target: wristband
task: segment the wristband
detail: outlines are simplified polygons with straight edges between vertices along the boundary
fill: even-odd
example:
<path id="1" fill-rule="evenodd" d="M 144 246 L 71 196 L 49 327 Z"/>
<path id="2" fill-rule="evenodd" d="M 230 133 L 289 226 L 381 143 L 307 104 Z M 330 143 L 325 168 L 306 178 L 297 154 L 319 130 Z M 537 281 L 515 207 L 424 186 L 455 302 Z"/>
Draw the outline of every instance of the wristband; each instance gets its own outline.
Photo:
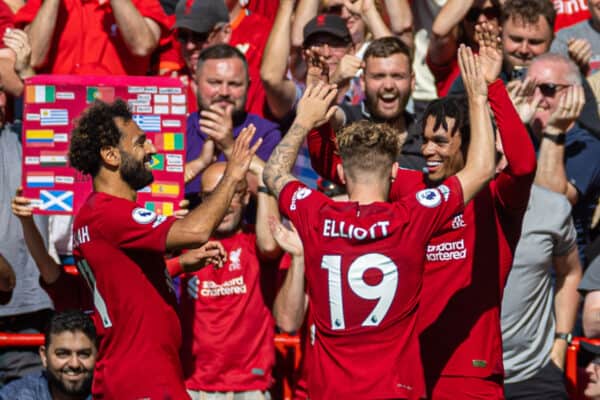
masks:
<path id="1" fill-rule="evenodd" d="M 564 333 L 559 332 L 555 333 L 555 339 L 559 339 L 564 340 L 570 345 L 572 340 L 572 334 L 570 333 Z"/>
<path id="2" fill-rule="evenodd" d="M 258 186 L 257 188 L 257 192 L 262 193 L 269 195 L 271 195 L 271 193 L 267 187 L 265 186 Z"/>
<path id="3" fill-rule="evenodd" d="M 177 256 L 170 259 L 166 260 L 166 264 L 167 270 L 170 276 L 174 278 L 184 272 L 184 269 L 182 264 L 181 263 L 180 256 Z"/>
<path id="4" fill-rule="evenodd" d="M 548 139 L 553 142 L 560 145 L 565 144 L 566 140 L 566 134 L 563 133 L 559 134 L 555 134 L 543 133 L 542 137 L 546 139 Z"/>

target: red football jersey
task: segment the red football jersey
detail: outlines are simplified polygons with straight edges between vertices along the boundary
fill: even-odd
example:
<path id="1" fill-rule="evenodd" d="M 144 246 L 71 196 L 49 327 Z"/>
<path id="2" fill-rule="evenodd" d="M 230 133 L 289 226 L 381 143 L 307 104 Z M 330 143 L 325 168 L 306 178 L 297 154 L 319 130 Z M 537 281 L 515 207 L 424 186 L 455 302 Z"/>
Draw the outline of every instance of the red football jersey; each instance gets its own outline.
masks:
<path id="1" fill-rule="evenodd" d="M 181 315 L 183 330 L 182 358 L 187 389 L 225 392 L 232 391 L 267 390 L 271 383 L 271 373 L 274 363 L 274 337 L 275 323 L 270 309 L 275 292 L 275 287 L 279 262 L 261 263 L 258 258 L 255 233 L 242 232 L 231 237 L 220 240 L 228 254 L 228 262 L 221 268 L 205 267 L 197 272 L 185 275 L 182 280 Z M 191 297 L 187 290 L 188 281 L 195 275 L 198 279 L 198 299 Z"/>
<path id="2" fill-rule="evenodd" d="M 174 220 L 142 208 L 134 202 L 96 191 L 90 195 L 74 220 L 74 254 L 80 272 L 93 289 L 97 327 L 100 343 L 92 391 L 95 398 L 127 399 L 152 398 L 189 399 L 184 386 L 179 355 L 181 343 L 181 329 L 176 307 L 176 299 L 172 283 L 165 266 L 164 257 L 167 234 Z"/>
<path id="3" fill-rule="evenodd" d="M 365 399 L 402 398 L 416 399 L 424 396 L 424 384 L 415 325 L 422 281 L 426 245 L 431 235 L 441 224 L 463 208 L 462 190 L 458 178 L 452 177 L 438 187 L 426 189 L 395 203 L 377 202 L 367 205 L 360 205 L 355 202 L 336 202 L 296 181 L 286 185 L 280 195 L 280 209 L 295 225 L 304 244 L 307 287 L 312 315 L 316 329 L 312 338 L 313 346 L 308 384 L 309 395 L 312 399 L 357 398 Z"/>

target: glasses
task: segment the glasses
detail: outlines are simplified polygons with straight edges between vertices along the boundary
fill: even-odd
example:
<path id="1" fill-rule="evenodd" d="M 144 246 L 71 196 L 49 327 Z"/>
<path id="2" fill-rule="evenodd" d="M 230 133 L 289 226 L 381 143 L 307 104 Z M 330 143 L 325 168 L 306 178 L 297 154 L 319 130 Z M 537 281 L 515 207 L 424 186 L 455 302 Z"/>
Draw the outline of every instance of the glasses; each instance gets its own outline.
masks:
<path id="1" fill-rule="evenodd" d="M 565 88 L 569 87 L 570 85 L 561 84 L 547 83 L 542 83 L 537 85 L 537 89 L 538 87 L 543 96 L 548 97 L 553 97 L 560 91 Z"/>
<path id="2" fill-rule="evenodd" d="M 184 30 L 178 30 L 177 35 L 177 39 L 181 44 L 185 44 L 189 42 L 198 43 L 203 43 L 207 41 L 211 32 L 196 32 Z"/>
<path id="3" fill-rule="evenodd" d="M 498 19 L 500 15 L 500 9 L 496 7 L 488 7 L 482 8 L 472 7 L 468 12 L 466 16 L 466 20 L 470 22 L 476 22 L 479 18 L 479 16 L 483 14 L 486 18 L 488 20 L 494 19 Z"/>

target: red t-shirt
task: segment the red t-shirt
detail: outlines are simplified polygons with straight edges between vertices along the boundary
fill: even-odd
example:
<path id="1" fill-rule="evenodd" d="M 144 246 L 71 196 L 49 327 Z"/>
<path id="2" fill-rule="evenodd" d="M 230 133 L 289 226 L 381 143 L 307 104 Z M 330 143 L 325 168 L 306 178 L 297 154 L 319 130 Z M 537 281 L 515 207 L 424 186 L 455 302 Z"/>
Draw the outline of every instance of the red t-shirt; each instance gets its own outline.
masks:
<path id="1" fill-rule="evenodd" d="M 228 392 L 235 391 L 267 390 L 272 382 L 271 371 L 274 364 L 274 335 L 275 325 L 271 310 L 278 270 L 278 261 L 271 263 L 260 262 L 258 258 L 255 233 L 241 232 L 231 237 L 220 240 L 228 254 L 228 261 L 221 269 L 207 266 L 195 273 L 187 274 L 182 278 L 181 317 L 183 329 L 182 359 L 187 388 L 193 390 Z M 198 300 L 191 297 L 186 290 L 189 279 L 198 276 Z"/>
<path id="2" fill-rule="evenodd" d="M 264 113 L 263 109 L 266 97 L 260 76 L 260 68 L 263 54 L 273 23 L 266 18 L 258 14 L 248 14 L 245 12 L 241 12 L 239 17 L 234 21 L 231 22 L 232 30 L 232 35 L 230 40 L 230 44 L 238 48 L 246 57 L 248 64 L 248 69 L 250 80 L 248 91 L 246 110 L 249 112 L 263 117 Z"/>
<path id="3" fill-rule="evenodd" d="M 57 280 L 51 284 L 47 284 L 40 276 L 40 286 L 46 291 L 53 302 L 54 308 L 57 312 L 73 309 L 78 309 L 87 312 L 93 312 L 94 307 L 90 289 L 81 275 L 74 275 L 61 271 Z"/>
<path id="4" fill-rule="evenodd" d="M 554 30 L 556 32 L 563 28 L 570 26 L 591 18 L 587 2 L 589 0 L 553 0 L 554 7 L 556 11 L 556 16 Z"/>
<path id="5" fill-rule="evenodd" d="M 460 71 L 456 57 L 452 57 L 450 61 L 444 65 L 437 65 L 432 62 L 429 56 L 427 56 L 426 61 L 427 65 L 432 73 L 434 77 L 438 97 L 443 97 L 447 95 L 457 77 L 460 75 Z"/>
<path id="6" fill-rule="evenodd" d="M 145 75 L 149 68 L 150 56 L 144 57 L 135 56 L 128 49 L 119 31 L 108 0 L 62 0 L 59 8 L 55 29 L 45 63 L 37 69 L 37 73 L 88 75 Z M 173 21 L 164 12 L 158 0 L 131 0 L 141 15 L 157 22 L 161 28 L 161 36 L 166 36 Z M 15 16 L 15 26 L 22 27 L 29 25 L 34 19 L 43 0 L 28 0 Z"/>
<path id="7" fill-rule="evenodd" d="M 395 203 L 377 202 L 367 205 L 360 205 L 355 202 L 335 202 L 321 193 L 310 189 L 298 181 L 287 184 L 281 192 L 279 200 L 280 209 L 294 224 L 304 244 L 307 290 L 316 329 L 308 379 L 308 393 L 313 399 L 356 398 L 371 399 L 400 398 L 418 399 L 424 396 L 424 385 L 416 329 L 416 318 L 421 288 L 426 245 L 432 233 L 445 221 L 463 208 L 463 198 L 460 183 L 453 177 L 438 187 L 420 191 L 414 196 Z"/>
<path id="8" fill-rule="evenodd" d="M 165 265 L 164 256 L 167 234 L 175 219 L 159 216 L 131 201 L 96 191 L 90 195 L 74 220 L 74 253 L 79 271 L 94 290 L 94 302 L 97 318 L 97 329 L 100 342 L 92 390 L 94 398 L 125 399 L 152 398 L 189 399 L 185 389 L 179 356 L 181 341 L 181 331 L 174 290 Z"/>
<path id="9" fill-rule="evenodd" d="M 422 357 L 430 391 L 439 375 L 484 377 L 503 373 L 500 322 L 500 308 L 504 285 L 511 267 L 515 248 L 520 236 L 522 219 L 526 208 L 535 171 L 535 154 L 529 136 L 510 100 L 502 82 L 498 80 L 489 86 L 489 97 L 509 166 L 501 173 L 465 207 L 464 213 L 455 215 L 435 233 L 428 244 L 421 304 L 419 311 L 419 326 Z M 336 164 L 341 161 L 335 151 L 333 132 L 326 127 L 309 134 L 309 148 L 314 167 L 328 178 L 333 178 Z M 400 169 L 390 192 L 390 200 L 409 196 L 426 186 L 423 173 Z M 456 393 L 470 389 L 461 386 Z"/>
<path id="10" fill-rule="evenodd" d="M 12 11 L 4 1 L 0 1 L 0 38 L 3 36 L 7 28 L 14 28 L 14 15 Z M 0 49 L 7 47 L 3 43 L 0 39 Z"/>

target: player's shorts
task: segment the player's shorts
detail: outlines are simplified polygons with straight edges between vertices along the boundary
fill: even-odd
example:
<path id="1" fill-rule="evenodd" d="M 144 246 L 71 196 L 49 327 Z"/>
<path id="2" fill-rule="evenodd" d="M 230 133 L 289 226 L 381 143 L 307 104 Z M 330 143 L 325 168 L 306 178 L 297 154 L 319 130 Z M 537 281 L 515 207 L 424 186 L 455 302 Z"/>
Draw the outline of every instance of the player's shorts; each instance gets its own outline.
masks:
<path id="1" fill-rule="evenodd" d="M 441 376 L 433 388 L 433 392 L 430 398 L 434 400 L 504 400 L 503 379 L 499 376 L 494 376 L 487 378 L 465 377 L 459 377 Z"/>

